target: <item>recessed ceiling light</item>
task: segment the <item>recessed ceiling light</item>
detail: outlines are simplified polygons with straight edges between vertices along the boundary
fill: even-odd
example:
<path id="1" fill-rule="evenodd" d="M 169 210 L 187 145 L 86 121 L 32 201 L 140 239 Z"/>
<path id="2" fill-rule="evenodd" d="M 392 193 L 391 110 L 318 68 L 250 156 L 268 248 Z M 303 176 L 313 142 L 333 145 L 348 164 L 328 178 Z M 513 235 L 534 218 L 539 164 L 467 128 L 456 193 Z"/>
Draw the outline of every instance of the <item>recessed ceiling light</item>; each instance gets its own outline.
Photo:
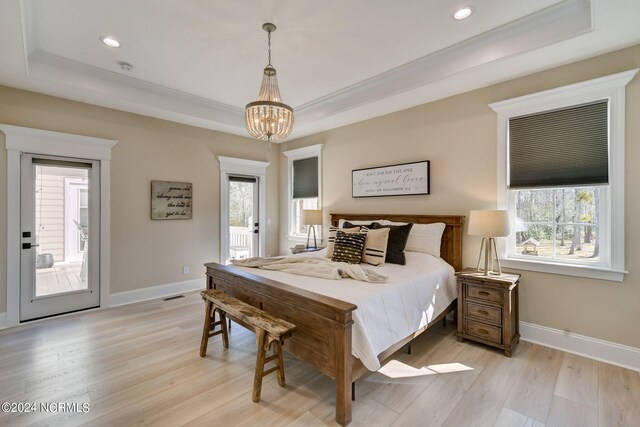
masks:
<path id="1" fill-rule="evenodd" d="M 465 5 L 459 7 L 454 10 L 452 15 L 454 19 L 459 20 L 463 20 L 467 18 L 473 13 L 475 9 L 474 6 L 469 5 Z"/>
<path id="2" fill-rule="evenodd" d="M 113 48 L 117 48 L 121 46 L 120 42 L 114 38 L 110 36 L 103 36 L 99 37 L 99 40 L 106 45 Z"/>

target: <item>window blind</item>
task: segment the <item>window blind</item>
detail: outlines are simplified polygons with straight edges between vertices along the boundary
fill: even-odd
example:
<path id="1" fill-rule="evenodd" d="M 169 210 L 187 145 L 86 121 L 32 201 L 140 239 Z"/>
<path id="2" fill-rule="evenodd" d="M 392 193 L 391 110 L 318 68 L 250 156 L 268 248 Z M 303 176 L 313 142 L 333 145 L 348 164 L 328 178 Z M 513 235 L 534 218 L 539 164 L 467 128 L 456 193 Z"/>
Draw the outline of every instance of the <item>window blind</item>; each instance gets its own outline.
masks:
<path id="1" fill-rule="evenodd" d="M 92 169 L 93 165 L 89 163 L 77 161 L 70 161 L 53 159 L 43 158 L 35 158 L 35 156 L 32 160 L 32 164 L 45 165 L 55 167 L 71 168 L 84 169 Z"/>
<path id="2" fill-rule="evenodd" d="M 230 175 L 228 178 L 230 183 L 231 182 L 237 182 L 256 183 L 258 178 L 254 177 L 242 176 L 234 176 Z"/>
<path id="3" fill-rule="evenodd" d="M 509 119 L 509 188 L 529 188 L 608 184 L 608 100 L 602 100 L 596 102 L 547 112 L 513 118 Z"/>
<path id="4" fill-rule="evenodd" d="M 293 199 L 304 198 L 311 198 L 318 197 L 318 157 L 312 157 L 310 158 L 302 159 L 293 161 Z"/>

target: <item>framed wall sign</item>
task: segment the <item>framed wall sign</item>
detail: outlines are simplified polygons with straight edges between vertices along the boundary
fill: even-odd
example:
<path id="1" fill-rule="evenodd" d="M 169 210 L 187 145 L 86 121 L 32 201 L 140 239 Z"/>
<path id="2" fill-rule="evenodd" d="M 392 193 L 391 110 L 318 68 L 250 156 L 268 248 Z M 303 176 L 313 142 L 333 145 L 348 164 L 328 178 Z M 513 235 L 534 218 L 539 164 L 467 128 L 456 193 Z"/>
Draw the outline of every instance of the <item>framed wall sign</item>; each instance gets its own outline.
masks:
<path id="1" fill-rule="evenodd" d="M 353 170 L 352 173 L 352 198 L 367 197 L 394 196 L 407 195 L 425 195 L 430 194 L 430 160 L 387 166 Z"/>
<path id="2" fill-rule="evenodd" d="M 158 181 L 151 181 L 151 219 L 173 220 L 174 219 L 192 219 L 192 183 Z"/>

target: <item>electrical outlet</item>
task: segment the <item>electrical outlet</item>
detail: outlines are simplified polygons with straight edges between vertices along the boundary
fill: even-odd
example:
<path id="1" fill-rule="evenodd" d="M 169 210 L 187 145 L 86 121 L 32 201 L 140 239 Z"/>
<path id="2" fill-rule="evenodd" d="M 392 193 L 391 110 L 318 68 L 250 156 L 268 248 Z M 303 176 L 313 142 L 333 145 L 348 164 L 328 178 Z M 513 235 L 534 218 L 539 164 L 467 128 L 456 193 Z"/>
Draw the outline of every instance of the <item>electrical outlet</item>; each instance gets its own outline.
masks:
<path id="1" fill-rule="evenodd" d="M 182 271 L 183 269 L 183 275 L 187 275 L 190 274 L 190 270 L 189 266 L 183 266 Z"/>

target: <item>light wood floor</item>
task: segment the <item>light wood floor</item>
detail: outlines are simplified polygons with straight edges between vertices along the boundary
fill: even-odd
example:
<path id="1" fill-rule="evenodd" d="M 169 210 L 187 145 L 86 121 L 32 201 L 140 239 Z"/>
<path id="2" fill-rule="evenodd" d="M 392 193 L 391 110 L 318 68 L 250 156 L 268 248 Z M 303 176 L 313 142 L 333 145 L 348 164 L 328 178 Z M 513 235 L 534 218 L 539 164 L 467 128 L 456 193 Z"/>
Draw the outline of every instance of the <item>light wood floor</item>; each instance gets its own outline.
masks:
<path id="1" fill-rule="evenodd" d="M 235 426 L 334 426 L 333 381 L 290 357 L 285 357 L 287 387 L 281 389 L 273 375 L 265 378 L 260 404 L 251 402 L 252 380 L 255 360 L 255 335 L 234 324 L 230 337 L 230 349 L 223 352 L 219 335 L 211 340 L 207 358 L 197 356 L 204 308 L 198 294 L 188 294 L 185 298 L 169 301 L 158 300 L 107 310 L 73 315 L 0 332 L 0 402 L 41 402 L 89 403 L 89 413 L 60 413 L 0 414 L 0 425 L 74 425 Z M 445 328 L 438 326 L 414 340 L 412 356 L 399 351 L 381 373 L 374 373 L 358 382 L 352 425 L 381 426 L 528 426 L 553 425 L 596 426 L 640 426 L 640 373 L 620 368 L 521 341 L 510 360 L 495 350 L 471 343 L 456 342 L 453 325 Z"/>

